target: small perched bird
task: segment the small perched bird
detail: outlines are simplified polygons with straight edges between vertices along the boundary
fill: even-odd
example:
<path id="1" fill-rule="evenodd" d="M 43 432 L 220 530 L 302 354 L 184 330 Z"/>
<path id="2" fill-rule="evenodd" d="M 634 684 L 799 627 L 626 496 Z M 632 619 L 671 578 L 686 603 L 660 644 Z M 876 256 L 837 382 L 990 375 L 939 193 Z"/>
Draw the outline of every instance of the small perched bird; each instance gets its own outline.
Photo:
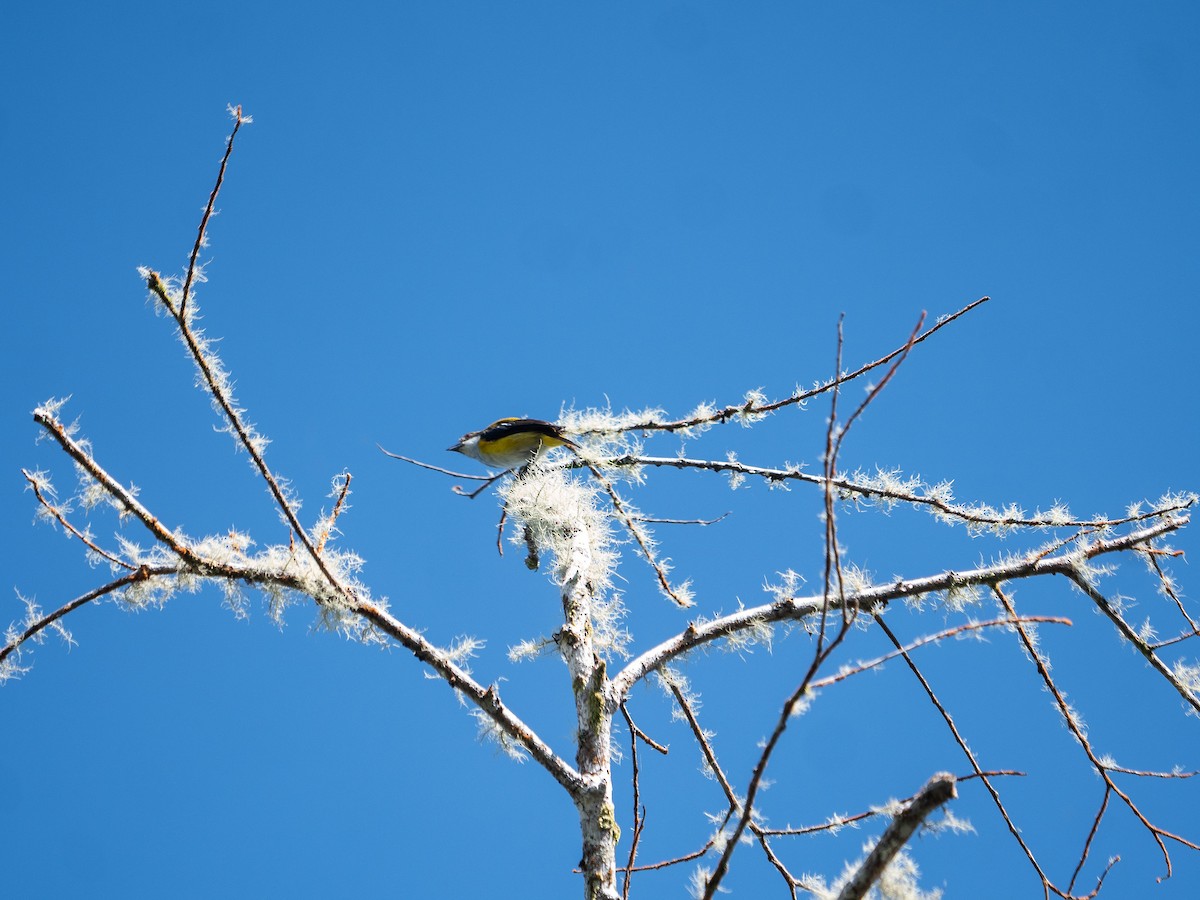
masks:
<path id="1" fill-rule="evenodd" d="M 565 446 L 578 451 L 578 446 L 566 436 L 560 426 L 543 420 L 524 418 L 504 418 L 494 422 L 483 430 L 463 435 L 455 445 L 451 446 L 448 450 L 461 453 L 494 468 L 510 469 L 529 464 L 549 448 Z"/>

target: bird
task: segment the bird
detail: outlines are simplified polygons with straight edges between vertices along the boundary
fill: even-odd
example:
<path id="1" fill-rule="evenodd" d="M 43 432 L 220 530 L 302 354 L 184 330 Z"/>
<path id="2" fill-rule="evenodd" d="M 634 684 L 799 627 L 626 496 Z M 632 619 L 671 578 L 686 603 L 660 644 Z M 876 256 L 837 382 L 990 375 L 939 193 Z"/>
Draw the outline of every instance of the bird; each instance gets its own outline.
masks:
<path id="1" fill-rule="evenodd" d="M 550 448 L 564 446 L 578 452 L 579 446 L 566 436 L 562 428 L 556 424 L 539 419 L 510 417 L 497 420 L 482 430 L 465 434 L 447 450 L 460 453 L 495 468 L 510 469 L 528 465 Z"/>

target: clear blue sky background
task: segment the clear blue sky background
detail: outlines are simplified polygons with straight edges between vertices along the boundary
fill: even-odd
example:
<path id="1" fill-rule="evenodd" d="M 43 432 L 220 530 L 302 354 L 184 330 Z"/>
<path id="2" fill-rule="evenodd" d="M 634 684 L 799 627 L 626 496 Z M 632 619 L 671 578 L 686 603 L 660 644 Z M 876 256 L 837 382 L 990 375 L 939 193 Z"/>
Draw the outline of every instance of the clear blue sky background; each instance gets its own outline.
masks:
<path id="1" fill-rule="evenodd" d="M 993 301 L 921 348 L 848 441 L 844 467 L 889 465 L 955 483 L 958 497 L 1118 515 L 1130 501 L 1197 486 L 1196 287 L 1200 282 L 1200 13 L 1193 4 L 431 4 L 336 7 L 247 3 L 9 4 L 0 16 L 3 301 L 1 621 L 20 618 L 15 589 L 51 608 L 105 580 L 62 535 L 38 525 L 18 467 L 47 467 L 66 490 L 71 466 L 37 435 L 28 411 L 45 398 L 65 395 L 102 461 L 166 522 L 198 535 L 239 527 L 264 544 L 286 539 L 263 489 L 217 424 L 166 321 L 153 315 L 134 267 L 181 271 L 229 129 L 224 105 L 241 102 L 256 122 L 242 134 L 211 231 L 209 279 L 198 299 L 251 417 L 274 441 L 268 456 L 317 514 L 335 472 L 352 470 L 356 492 L 342 540 L 367 557 L 366 581 L 439 644 L 469 632 L 489 641 L 474 669 L 565 754 L 572 726 L 564 667 L 553 658 L 511 667 L 506 647 L 554 630 L 560 604 L 550 583 L 493 549 L 496 503 L 452 496 L 447 479 L 384 459 L 374 444 L 441 463 L 454 438 L 501 415 L 557 416 L 561 405 L 661 406 L 676 414 L 759 387 L 776 397 L 831 373 L 836 317 L 845 312 L 848 364 L 872 359 L 902 342 L 921 310 L 946 314 L 987 293 Z M 475 740 L 473 720 L 403 652 L 366 649 L 312 629 L 313 609 L 294 609 L 282 634 L 259 612 L 239 623 L 211 590 L 135 616 L 108 602 L 71 617 L 78 647 L 38 647 L 32 674 L 0 691 L 0 859 L 8 896 L 577 896 L 578 820 L 564 795 L 535 765 L 516 766 Z M 1065 883 L 1102 792 L 1009 635 L 954 644 L 920 657 L 985 765 L 1029 771 L 1001 787 L 1050 873 Z M 909 674 L 896 666 L 829 692 L 788 733 L 763 810 L 773 824 L 808 824 L 915 791 L 934 770 L 969 770 Z M 696 585 L 703 614 L 763 601 L 762 583 L 789 566 L 816 580 L 821 552 L 816 492 L 729 491 L 718 479 L 657 471 L 636 501 L 657 516 L 735 515 L 712 529 L 661 529 L 664 550 Z M 1196 720 L 1064 583 L 1018 588 L 1023 610 L 1071 616 L 1076 626 L 1044 633 L 1058 675 L 1091 726 L 1097 748 L 1136 768 L 1200 767 Z M 808 657 L 804 640 L 779 641 L 771 654 L 703 656 L 687 664 L 730 777 L 743 788 L 762 738 Z M 646 862 L 698 848 L 722 799 L 662 698 L 649 688 L 635 693 L 633 715 L 672 755 L 645 761 Z M 959 897 L 1039 896 L 1036 880 L 977 785 L 965 785 L 956 810 L 978 834 L 916 841 L 923 882 Z M 882 578 L 968 567 L 1005 549 L 903 511 L 844 520 L 849 557 Z M 1172 847 L 1177 875 L 1165 884 L 1153 841 L 1114 806 L 1085 875 L 1119 852 L 1107 896 L 1182 898 L 1200 895 L 1200 854 Z M 709 435 L 688 452 L 766 464 L 819 460 L 824 406 Z M 637 648 L 657 642 L 687 621 L 656 594 L 645 565 L 630 559 L 623 570 Z M 1200 839 L 1200 784 L 1127 784 L 1158 825 Z M 793 870 L 835 875 L 869 832 L 779 843 Z M 756 847 L 738 852 L 729 886 L 744 898 L 780 888 Z M 1174 622 L 1135 561 L 1106 584 L 1140 600 L 1136 613 Z M 690 867 L 635 879 L 635 897 L 682 896 Z M 907 637 L 941 628 L 945 616 L 895 611 L 895 627 Z M 629 834 L 628 764 L 621 769 L 617 804 Z M 862 634 L 852 656 L 882 651 L 878 635 Z M 1198 594 L 1196 572 L 1179 561 L 1184 590 Z M 118 526 L 99 516 L 95 531 L 107 542 Z"/>

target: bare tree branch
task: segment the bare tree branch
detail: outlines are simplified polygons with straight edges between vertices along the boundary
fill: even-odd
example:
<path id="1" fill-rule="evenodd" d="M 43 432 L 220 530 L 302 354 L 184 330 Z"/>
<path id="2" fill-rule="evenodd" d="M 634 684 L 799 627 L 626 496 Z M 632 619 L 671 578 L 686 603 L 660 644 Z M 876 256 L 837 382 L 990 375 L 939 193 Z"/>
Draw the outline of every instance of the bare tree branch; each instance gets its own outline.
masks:
<path id="1" fill-rule="evenodd" d="M 189 263 L 182 291 L 179 310 L 181 317 L 186 317 L 188 300 L 193 282 L 198 272 L 198 255 L 205 243 L 207 225 L 214 210 L 215 204 L 223 182 L 229 159 L 232 153 L 236 136 L 242 125 L 251 121 L 250 117 L 243 115 L 242 107 L 239 105 L 230 109 L 235 121 L 234 127 L 227 140 L 226 150 L 220 166 L 216 182 L 213 188 L 198 229 L 196 240 L 189 259 Z"/>
<path id="2" fill-rule="evenodd" d="M 1078 588 L 1095 603 L 1102 613 L 1110 619 L 1124 638 L 1139 652 L 1156 671 L 1170 682 L 1187 704 L 1200 714 L 1200 699 L 1166 663 L 1162 661 L 1149 645 L 1121 615 L 1117 606 L 1103 595 L 1076 570 L 1062 573 L 1068 575 Z"/>
<path id="3" fill-rule="evenodd" d="M 1082 520 L 1053 512 L 1034 516 L 997 512 L 986 506 L 980 508 L 948 502 L 940 493 L 924 494 L 886 486 L 882 483 L 839 475 L 831 480 L 831 485 L 848 498 L 857 496 L 867 500 L 877 499 L 929 508 L 942 517 L 985 528 L 994 527 L 1009 530 L 1017 528 L 1079 528 L 1100 529 L 1114 527 L 1155 518 L 1166 512 L 1184 511 L 1194 504 L 1189 500 L 1124 517 Z M 699 470 L 761 478 L 770 483 L 797 481 L 824 487 L 826 480 L 825 476 L 808 473 L 796 468 L 782 468 L 751 465 L 737 460 L 712 460 L 683 457 L 661 457 L 638 455 L 623 455 L 601 461 L 605 467 L 628 468 L 643 466 Z M 564 462 L 565 467 L 579 467 L 585 464 L 578 461 Z"/>
<path id="4" fill-rule="evenodd" d="M 84 533 L 79 530 L 69 522 L 61 508 L 51 502 L 45 494 L 41 480 L 27 469 L 21 470 L 35 496 L 46 512 L 62 525 L 69 533 L 75 537 L 91 551 L 107 561 L 114 566 L 132 571 L 138 568 L 122 560 L 115 555 L 101 548 Z"/>
<path id="5" fill-rule="evenodd" d="M 329 537 L 333 533 L 338 518 L 345 509 L 345 502 L 349 493 L 349 489 L 352 479 L 351 473 L 347 471 L 340 476 L 341 481 L 338 487 L 338 493 L 334 508 L 329 518 L 327 527 L 319 537 L 317 548 L 318 552 L 322 552 Z"/>
<path id="6" fill-rule="evenodd" d="M 692 705 L 679 686 L 677 679 L 668 676 L 663 679 L 668 685 L 694 736 L 701 749 L 708 770 L 712 772 L 725 795 L 728 807 L 720 829 L 722 833 L 732 817 L 743 810 L 743 805 L 718 762 L 708 736 L 700 725 Z M 796 896 L 795 888 L 798 881 L 779 859 L 772 848 L 765 832 L 751 818 L 746 826 L 754 833 L 767 859 L 781 875 L 792 897 Z"/>
<path id="7" fill-rule="evenodd" d="M 886 605 L 895 600 L 910 599 L 935 592 L 1054 574 L 1070 576 L 1080 561 L 1127 550 L 1184 527 L 1190 519 L 1187 515 L 1168 511 L 1154 524 L 1118 537 L 1097 541 L 1077 551 L 1041 558 L 1034 556 L 966 571 L 950 571 L 911 580 L 902 580 L 846 594 L 846 604 L 865 609 Z M 704 622 L 690 624 L 687 629 L 634 658 L 612 679 L 610 703 L 616 705 L 636 682 L 666 663 L 704 644 L 773 622 L 804 619 L 820 612 L 823 597 L 787 597 Z"/>
<path id="8" fill-rule="evenodd" d="M 679 606 L 685 608 L 694 605 L 686 586 L 673 586 L 668 582 L 666 564 L 657 558 L 653 550 L 651 539 L 640 527 L 639 520 L 628 511 L 626 505 L 608 478 L 604 476 L 598 467 L 585 460 L 585 465 L 610 498 L 615 514 L 636 542 L 643 556 L 654 571 L 662 593 Z"/>
<path id="9" fill-rule="evenodd" d="M 22 645 L 72 612 L 99 598 L 156 576 L 174 574 L 176 570 L 170 568 L 141 566 L 125 575 L 80 596 L 63 605 L 51 613 L 30 622 L 24 630 L 13 639 L 0 648 L 0 669 L 11 654 L 18 651 Z"/>
<path id="10" fill-rule="evenodd" d="M 885 808 L 873 808 L 851 815 L 835 815 L 825 822 L 815 825 L 792 828 L 761 828 L 762 833 L 772 836 L 802 836 L 827 831 L 834 831 L 875 817 L 890 815 Z M 1013 770 L 994 770 L 955 777 L 956 782 L 983 777 L 1024 777 L 1027 773 Z M 916 794 L 898 802 L 905 806 L 916 799 Z"/>
<path id="11" fill-rule="evenodd" d="M 493 483 L 505 473 L 501 473 L 497 475 L 479 475 L 462 473 L 427 463 L 389 451 L 377 444 L 378 449 L 389 457 L 426 469 L 457 478 L 487 482 L 487 484 Z"/>
<path id="12" fill-rule="evenodd" d="M 969 632 L 992 628 L 1010 628 L 1014 620 L 1006 618 L 983 621 L 972 621 L 915 639 L 901 648 L 868 661 L 844 668 L 835 674 L 814 681 L 810 688 L 815 691 L 827 687 L 876 668 L 907 653 L 924 646 L 937 643 L 952 637 L 957 637 Z M 1073 625 L 1072 621 L 1063 617 L 1045 616 L 1025 616 L 1018 620 L 1024 623 Z"/>

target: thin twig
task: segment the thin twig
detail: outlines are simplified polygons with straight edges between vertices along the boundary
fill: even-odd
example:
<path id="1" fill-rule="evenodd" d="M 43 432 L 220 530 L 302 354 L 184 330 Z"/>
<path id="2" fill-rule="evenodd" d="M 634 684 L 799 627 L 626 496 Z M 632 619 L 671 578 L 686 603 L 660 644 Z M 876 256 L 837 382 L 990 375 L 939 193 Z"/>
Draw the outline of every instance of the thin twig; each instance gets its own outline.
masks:
<path id="1" fill-rule="evenodd" d="M 1179 611 L 1190 627 L 1193 634 L 1200 632 L 1200 625 L 1188 613 L 1183 604 L 1182 600 L 1172 586 L 1171 581 L 1160 565 L 1157 558 L 1163 552 L 1147 546 L 1142 552 L 1158 577 L 1163 591 L 1175 604 Z M 1169 555 L 1176 555 L 1180 551 L 1172 551 Z"/>
<path id="2" fill-rule="evenodd" d="M 680 856 L 650 864 L 636 866 L 631 870 L 636 872 L 655 871 L 692 861 L 702 857 L 714 846 L 717 840 L 713 837 L 697 850 Z"/>
<path id="3" fill-rule="evenodd" d="M 1178 677 L 1173 670 L 1162 661 L 1149 645 L 1120 614 L 1115 605 L 1078 573 L 1075 569 L 1064 572 L 1076 585 L 1113 623 L 1121 634 L 1127 640 L 1140 652 L 1150 665 L 1172 684 L 1180 695 L 1195 711 L 1200 712 L 1200 699 Z"/>
<path id="4" fill-rule="evenodd" d="M 958 520 L 973 526 L 1009 528 L 1077 528 L 1099 531 L 1118 526 L 1144 521 L 1170 513 L 1185 511 L 1195 504 L 1194 498 L 1138 514 L 1110 519 L 1064 519 L 1053 514 L 1032 517 L 974 511 L 969 507 L 951 503 L 938 496 L 930 496 L 853 480 L 849 477 L 842 476 L 834 479 L 831 484 L 840 494 L 857 496 L 869 501 L 874 499 L 928 507 L 938 515 Z M 683 457 L 655 457 L 626 454 L 601 461 L 605 467 L 624 468 L 647 466 L 666 468 L 692 469 L 760 478 L 770 483 L 798 481 L 824 488 L 826 481 L 825 476 L 808 473 L 795 468 L 780 468 L 751 465 L 737 460 L 712 460 Z M 564 464 L 565 467 L 583 467 L 585 463 L 573 460 Z M 1081 535 L 1074 535 L 1063 542 L 1077 539 Z"/>
<path id="5" fill-rule="evenodd" d="M 1101 804 L 1097 813 L 1094 818 L 1088 834 L 1085 840 L 1080 856 L 1067 887 L 1067 894 L 1073 891 L 1075 883 L 1082 870 L 1089 856 L 1091 847 L 1094 839 L 1098 833 L 1101 823 L 1106 812 L 1112 791 L 1110 786 L 1106 784 Z"/>
<path id="6" fill-rule="evenodd" d="M 125 575 L 68 602 L 51 613 L 41 617 L 27 626 L 25 630 L 12 641 L 0 648 L 0 664 L 23 644 L 75 610 L 99 598 L 118 590 L 160 575 L 177 574 L 177 570 L 169 567 L 152 567 L 143 565 Z"/>
<path id="7" fill-rule="evenodd" d="M 1061 894 L 1042 869 L 1001 801 L 999 793 L 989 779 L 983 775 L 983 769 L 959 732 L 954 721 L 908 653 L 902 652 L 901 655 L 946 724 L 958 746 L 963 752 L 976 774 L 981 779 L 1010 832 L 1021 848 L 1041 880 L 1047 898 L 1050 891 Z M 872 613 L 874 620 L 897 650 L 902 650 L 902 645 L 879 613 Z"/>
<path id="8" fill-rule="evenodd" d="M 469 499 L 474 499 L 478 496 L 495 482 L 509 473 L 506 471 L 494 475 L 488 476 L 478 488 L 473 491 L 467 491 L 459 485 L 454 485 L 451 490 L 454 493 Z"/>
<path id="9" fill-rule="evenodd" d="M 655 524 L 668 524 L 691 525 L 709 526 L 720 522 L 729 516 L 732 512 L 728 512 L 712 519 L 679 519 L 654 517 L 643 515 L 634 515 L 629 517 L 634 521 Z"/>
<path id="10" fill-rule="evenodd" d="M 1106 764 L 1105 767 L 1108 771 L 1140 777 L 1166 779 L 1188 779 L 1200 775 L 1200 769 L 1187 772 L 1175 771 L 1170 772 L 1147 770 L 1138 770 L 1113 764 Z"/>
<path id="11" fill-rule="evenodd" d="M 826 636 L 827 617 L 831 600 L 831 580 L 836 574 L 839 603 L 844 600 L 844 584 L 836 533 L 836 512 L 831 484 L 837 473 L 836 463 L 838 442 L 834 439 L 838 423 L 837 409 L 841 386 L 836 384 L 831 392 L 830 411 L 828 416 L 823 457 L 824 480 L 823 489 L 824 521 L 823 538 L 824 542 L 822 603 L 815 654 L 819 660 Z M 835 383 L 841 371 L 844 336 L 843 327 L 844 313 L 838 317 L 836 346 Z M 846 620 L 846 614 L 843 607 L 843 624 Z"/>
<path id="12" fill-rule="evenodd" d="M 828 831 L 835 831 L 847 826 L 876 817 L 888 815 L 887 810 L 874 808 L 860 813 L 846 816 L 835 816 L 829 821 L 816 825 L 793 828 L 774 829 L 770 828 L 761 828 L 762 833 L 771 836 L 799 836 Z M 992 770 L 981 774 L 987 777 L 999 777 L 1003 776 L 1026 777 L 1026 772 L 1012 770 Z M 955 777 L 955 781 L 959 782 L 980 777 L 975 772 L 968 775 Z M 915 801 L 917 794 L 898 801 L 902 806 Z"/>
<path id="13" fill-rule="evenodd" d="M 919 332 L 927 313 L 923 310 L 908 340 L 882 379 L 867 394 L 858 407 L 847 420 L 845 424 L 838 432 L 836 445 L 833 449 L 833 457 L 835 461 L 840 454 L 841 446 L 847 434 L 852 426 L 878 396 L 891 380 L 917 341 Z M 840 322 L 839 324 L 839 339 L 840 337 Z"/>
<path id="14" fill-rule="evenodd" d="M 713 774 L 725 795 L 728 806 L 727 813 L 720 829 L 723 830 L 733 815 L 743 809 L 743 804 L 734 791 L 718 761 L 707 735 L 701 727 L 694 711 L 686 696 L 673 678 L 664 677 L 690 728 L 702 751 L 707 767 Z M 755 835 L 768 860 L 782 876 L 793 898 L 795 897 L 795 887 L 797 880 L 778 858 L 771 847 L 767 835 L 752 819 L 747 826 Z"/>
<path id="15" fill-rule="evenodd" d="M 684 716 L 701 750 L 706 765 L 722 789 L 729 807 L 734 810 L 741 809 L 742 805 L 717 760 L 714 752 L 687 698 L 679 687 L 674 678 L 667 676 L 664 679 Z"/>
<path id="16" fill-rule="evenodd" d="M 626 708 L 626 703 L 622 702 L 621 706 L 624 711 L 625 717 L 633 735 L 635 736 L 648 746 L 664 756 L 669 755 L 669 748 L 657 742 L 649 736 L 635 724 Z"/>
<path id="17" fill-rule="evenodd" d="M 584 464 L 607 493 L 613 505 L 614 512 L 637 543 L 644 557 L 653 569 L 662 592 L 679 606 L 684 608 L 694 605 L 694 601 L 680 595 L 669 582 L 663 567 L 654 554 L 649 537 L 645 535 L 627 510 L 623 501 L 610 481 L 602 473 L 597 466 L 584 459 Z"/>
<path id="18" fill-rule="evenodd" d="M 640 802 L 640 774 L 637 750 L 637 742 L 640 731 L 634 723 L 625 703 L 621 703 L 620 709 L 630 731 L 630 743 L 632 764 L 633 820 L 633 834 L 627 863 L 624 872 L 625 876 L 622 891 L 622 900 L 628 900 L 629 892 L 636 859 L 637 851 L 645 821 L 645 811 Z"/>
<path id="19" fill-rule="evenodd" d="M 36 498 L 48 512 L 52 516 L 71 534 L 83 543 L 90 550 L 117 567 L 132 571 L 137 567 L 102 549 L 83 533 L 74 527 L 67 519 L 59 507 L 50 502 L 43 494 L 39 481 L 26 469 L 22 468 L 22 473 L 26 479 Z"/>
<path id="20" fill-rule="evenodd" d="M 1149 649 L 1155 652 L 1166 647 L 1200 636 L 1200 630 L 1185 632 L 1174 637 L 1153 643 L 1148 645 Z"/>
<path id="21" fill-rule="evenodd" d="M 505 473 L 498 475 L 479 475 L 463 473 L 441 467 L 388 451 L 377 443 L 378 449 L 389 457 L 429 470 L 461 479 L 483 481 L 490 483 Z"/>
<path id="22" fill-rule="evenodd" d="M 318 552 L 323 551 L 328 538 L 332 534 L 337 520 L 344 508 L 345 501 L 348 494 L 352 476 L 348 471 L 343 473 L 341 487 L 333 510 L 330 517 L 328 530 L 324 532 L 317 547 Z"/>
<path id="23" fill-rule="evenodd" d="M 880 358 L 850 373 L 841 375 L 812 389 L 798 392 L 781 400 L 763 403 L 749 401 L 724 407 L 709 414 L 671 422 L 659 422 L 649 419 L 613 429 L 601 429 L 580 434 L 609 434 L 633 431 L 681 431 L 700 426 L 725 422 L 738 417 L 754 416 L 771 413 L 791 405 L 801 404 L 810 399 L 856 379 L 870 371 L 891 361 L 908 348 L 924 341 L 942 329 L 990 299 L 984 296 L 953 313 L 942 318 L 933 326 L 913 340 Z"/>
<path id="24" fill-rule="evenodd" d="M 924 646 L 973 631 L 996 627 L 1003 628 L 1012 627 L 1012 619 L 1005 618 L 979 622 L 969 622 L 932 634 L 917 638 L 902 648 L 849 668 L 842 669 L 835 674 L 814 681 L 811 686 L 812 691 L 819 690 L 878 667 L 907 653 Z M 1052 616 L 1029 616 L 1020 618 L 1022 622 L 1034 624 L 1059 624 L 1072 626 L 1073 622 L 1068 618 Z"/>
<path id="25" fill-rule="evenodd" d="M 497 527 L 496 547 L 500 556 L 504 556 L 503 545 L 503 534 L 508 515 L 507 507 L 503 507 L 501 513 Z"/>
<path id="26" fill-rule="evenodd" d="M 235 137 L 243 123 L 251 121 L 249 117 L 243 116 L 242 108 L 239 104 L 232 111 L 235 121 L 233 129 L 227 140 L 227 146 L 219 170 L 218 175 L 199 226 L 195 243 L 190 256 L 185 280 L 182 290 L 179 314 L 182 320 L 186 315 L 186 309 L 191 289 L 197 270 L 198 255 L 205 242 L 206 228 L 214 210 L 216 200 L 221 188 L 229 159 L 233 150 Z"/>

